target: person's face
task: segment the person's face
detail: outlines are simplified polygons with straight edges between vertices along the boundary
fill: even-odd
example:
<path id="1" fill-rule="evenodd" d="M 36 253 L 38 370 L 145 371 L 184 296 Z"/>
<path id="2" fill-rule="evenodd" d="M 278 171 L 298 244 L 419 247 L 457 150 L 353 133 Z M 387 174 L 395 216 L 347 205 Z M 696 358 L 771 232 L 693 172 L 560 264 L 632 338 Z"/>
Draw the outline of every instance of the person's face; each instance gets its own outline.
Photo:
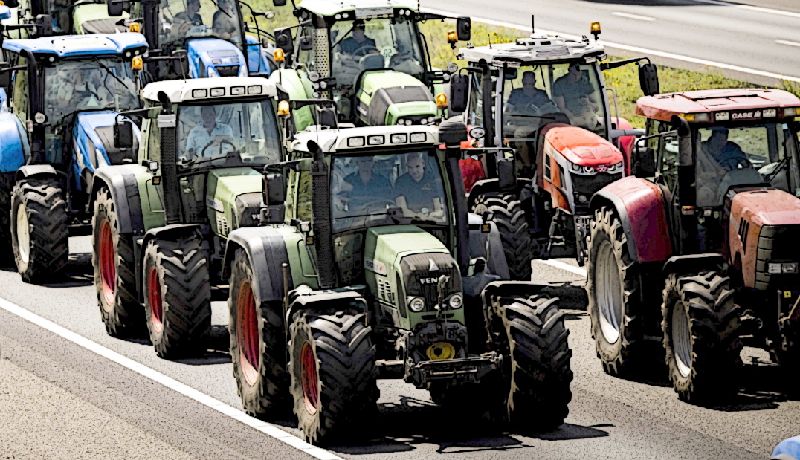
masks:
<path id="1" fill-rule="evenodd" d="M 407 166 L 408 172 L 411 177 L 415 182 L 419 182 L 423 178 L 425 171 L 425 162 L 423 158 L 417 157 L 411 157 L 407 162 Z"/>
<path id="2" fill-rule="evenodd" d="M 203 126 L 207 129 L 210 130 L 214 128 L 216 124 L 216 116 L 215 112 L 212 108 L 208 107 L 202 109 L 201 116 L 203 122 Z"/>
<path id="3" fill-rule="evenodd" d="M 709 140 L 709 144 L 711 148 L 712 153 L 718 155 L 721 151 L 724 146 L 727 142 L 727 134 L 723 132 L 719 131 L 713 131 L 711 136 Z"/>
<path id="4" fill-rule="evenodd" d="M 364 28 L 355 27 L 353 31 L 353 37 L 354 37 L 356 41 L 360 42 L 364 40 L 365 38 Z"/>
<path id="5" fill-rule="evenodd" d="M 573 66 L 569 68 L 569 74 L 572 80 L 574 81 L 579 80 L 581 76 L 581 72 L 579 68 L 577 66 Z"/>
<path id="6" fill-rule="evenodd" d="M 526 74 L 523 78 L 523 87 L 530 90 L 535 88 L 535 77 L 531 74 Z"/>
<path id="7" fill-rule="evenodd" d="M 360 175 L 365 176 L 371 174 L 373 166 L 373 159 L 370 157 L 359 157 L 355 160 L 358 171 Z"/>
<path id="8" fill-rule="evenodd" d="M 196 14 L 198 11 L 199 13 L 200 5 L 199 1 L 189 1 L 187 5 L 187 12 L 190 14 Z"/>

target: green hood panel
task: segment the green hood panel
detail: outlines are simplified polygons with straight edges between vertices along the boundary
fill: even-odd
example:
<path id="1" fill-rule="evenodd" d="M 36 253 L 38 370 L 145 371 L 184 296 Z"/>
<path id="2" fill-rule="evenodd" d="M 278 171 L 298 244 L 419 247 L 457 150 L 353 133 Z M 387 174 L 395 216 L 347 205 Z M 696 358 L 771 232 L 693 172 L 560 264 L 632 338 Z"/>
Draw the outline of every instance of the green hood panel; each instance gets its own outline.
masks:
<path id="1" fill-rule="evenodd" d="M 365 247 L 365 265 L 368 271 L 383 271 L 378 267 L 369 268 L 370 260 L 384 264 L 387 269 L 403 256 L 412 253 L 423 253 L 438 252 L 449 253 L 448 249 L 434 236 L 414 225 L 397 225 L 377 227 L 368 229 Z"/>
<path id="2" fill-rule="evenodd" d="M 77 27 L 76 33 L 82 34 L 103 32 L 112 34 L 114 30 L 123 31 L 128 27 L 115 25 L 121 19 L 128 19 L 129 15 L 124 12 L 122 16 L 109 16 L 106 3 L 95 3 L 93 4 L 86 4 L 75 6 L 73 13 L 73 22 Z M 91 24 L 90 27 L 94 30 L 87 30 L 82 26 L 85 24 Z"/>
<path id="3" fill-rule="evenodd" d="M 263 187 L 263 176 L 252 168 L 230 168 L 210 171 L 207 180 L 207 206 L 210 222 L 212 226 L 220 236 L 226 236 L 231 230 L 251 223 L 242 221 L 244 211 L 249 220 L 256 207 L 260 204 Z M 248 195 L 246 203 L 237 202 L 237 198 L 244 196 Z"/>
<path id="4" fill-rule="evenodd" d="M 410 117 L 436 117 L 438 113 L 435 102 L 419 101 L 413 102 L 392 104 L 388 109 L 385 120 L 385 125 L 395 125 L 399 119 Z"/>
<path id="5" fill-rule="evenodd" d="M 361 90 L 368 95 L 372 95 L 378 90 L 383 88 L 404 87 L 418 87 L 427 88 L 424 84 L 413 76 L 401 72 L 390 70 L 369 72 L 363 76 Z"/>

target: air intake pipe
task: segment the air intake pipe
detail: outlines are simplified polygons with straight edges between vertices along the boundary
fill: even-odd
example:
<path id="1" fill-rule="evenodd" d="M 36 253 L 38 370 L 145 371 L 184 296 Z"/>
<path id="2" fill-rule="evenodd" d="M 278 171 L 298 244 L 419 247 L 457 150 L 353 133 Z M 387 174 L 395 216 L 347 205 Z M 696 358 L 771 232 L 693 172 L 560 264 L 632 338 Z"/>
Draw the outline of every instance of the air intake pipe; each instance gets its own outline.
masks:
<path id="1" fill-rule="evenodd" d="M 313 225 L 320 288 L 327 289 L 335 287 L 336 281 L 336 274 L 332 235 L 332 220 L 330 208 L 330 187 L 328 170 L 321 147 L 313 141 L 308 141 L 308 149 L 313 155 L 313 159 L 311 175 L 313 193 L 312 197 Z"/>

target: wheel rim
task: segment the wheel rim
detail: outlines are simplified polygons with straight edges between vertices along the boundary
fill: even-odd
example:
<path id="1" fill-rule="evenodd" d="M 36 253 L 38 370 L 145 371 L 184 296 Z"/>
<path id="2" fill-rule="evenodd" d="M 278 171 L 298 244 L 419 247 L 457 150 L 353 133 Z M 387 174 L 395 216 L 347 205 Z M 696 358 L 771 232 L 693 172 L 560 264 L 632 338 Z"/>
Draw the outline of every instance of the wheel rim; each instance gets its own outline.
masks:
<path id="1" fill-rule="evenodd" d="M 688 377 L 691 372 L 691 339 L 687 314 L 682 302 L 677 302 L 673 308 L 671 322 L 671 337 L 674 357 L 676 364 L 678 370 L 683 377 Z"/>
<path id="2" fill-rule="evenodd" d="M 317 374 L 316 361 L 313 350 L 310 344 L 306 341 L 301 350 L 302 380 L 302 386 L 305 405 L 307 411 L 311 414 L 316 413 L 319 407 L 318 388 L 318 379 Z"/>
<path id="3" fill-rule="evenodd" d="M 623 292 L 619 272 L 611 243 L 605 240 L 601 245 L 598 253 L 595 280 L 599 316 L 602 335 L 609 344 L 615 344 L 620 339 L 620 331 L 623 315 Z"/>
<path id="4" fill-rule="evenodd" d="M 159 330 L 162 326 L 163 309 L 162 304 L 161 287 L 157 271 L 155 267 L 151 267 L 148 273 L 148 302 L 150 309 L 150 313 L 153 325 Z"/>
<path id="5" fill-rule="evenodd" d="M 30 235 L 29 224 L 25 204 L 23 203 L 18 206 L 16 220 L 16 228 L 18 249 L 20 258 L 24 263 L 28 263 L 30 258 Z"/>
<path id="6" fill-rule="evenodd" d="M 258 370 L 260 362 L 259 343 L 258 320 L 256 313 L 255 300 L 252 291 L 251 285 L 249 281 L 243 281 L 240 286 L 237 302 L 237 331 L 240 365 L 243 371 L 244 377 L 248 384 L 253 385 L 256 381 L 258 377 Z"/>
<path id="7" fill-rule="evenodd" d="M 105 300 L 106 305 L 109 306 L 113 304 L 115 300 L 116 276 L 116 257 L 111 227 L 108 221 L 104 220 L 101 226 L 99 238 L 99 264 L 102 286 L 102 294 Z"/>

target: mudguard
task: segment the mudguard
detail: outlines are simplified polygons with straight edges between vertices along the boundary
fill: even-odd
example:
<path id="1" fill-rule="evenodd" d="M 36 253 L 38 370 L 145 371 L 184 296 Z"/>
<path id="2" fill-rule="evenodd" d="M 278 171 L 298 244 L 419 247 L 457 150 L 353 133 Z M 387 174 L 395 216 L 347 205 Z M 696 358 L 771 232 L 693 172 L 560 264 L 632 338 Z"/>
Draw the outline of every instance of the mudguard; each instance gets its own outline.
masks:
<path id="1" fill-rule="evenodd" d="M 290 293 L 290 303 L 286 312 L 286 323 L 289 324 L 296 312 L 306 310 L 332 309 L 340 310 L 350 308 L 359 311 L 367 312 L 368 308 L 367 304 L 362 295 L 355 291 L 333 291 L 329 290 L 321 291 L 311 289 L 304 285 L 302 288 Z"/>
<path id="2" fill-rule="evenodd" d="M 547 293 L 552 286 L 545 284 L 536 284 L 531 282 L 521 281 L 495 281 L 487 284 L 481 295 L 485 306 L 489 306 L 493 304 L 493 300 L 498 298 L 513 297 L 529 297 L 535 295 Z"/>
<path id="3" fill-rule="evenodd" d="M 592 199 L 591 206 L 592 211 L 604 206 L 610 206 L 615 210 L 620 219 L 625 233 L 629 242 L 628 246 L 630 259 L 641 263 L 666 261 L 672 254 L 672 245 L 662 190 L 655 184 L 646 180 L 634 177 L 626 177 L 608 185 L 595 194 Z"/>
<path id="4" fill-rule="evenodd" d="M 722 270 L 725 260 L 721 254 L 715 253 L 701 253 L 699 254 L 673 256 L 668 259 L 664 266 L 664 270 L 665 274 L 696 273 L 703 270 Z"/>
<path id="5" fill-rule="evenodd" d="M 501 191 L 499 179 L 495 178 L 486 179 L 475 182 L 467 197 L 467 205 L 468 209 L 472 209 L 475 201 L 478 197 L 484 194 L 500 192 Z M 516 182 L 516 186 L 513 191 L 514 193 L 519 194 L 525 187 L 530 185 L 532 180 L 517 178 Z"/>
<path id="6" fill-rule="evenodd" d="M 471 262 L 481 257 L 486 260 L 486 266 L 488 273 L 499 276 L 500 279 L 510 279 L 509 271 L 499 232 L 495 224 L 490 222 L 490 231 L 488 234 L 481 231 L 483 219 L 475 213 L 468 213 L 469 240 L 469 257 Z"/>
<path id="7" fill-rule="evenodd" d="M 156 239 L 167 239 L 167 236 L 171 238 L 175 235 L 184 235 L 193 233 L 197 233 L 200 238 L 202 235 L 202 224 L 170 224 L 164 226 L 151 229 L 145 233 L 141 247 L 145 248 L 150 241 Z"/>
<path id="8" fill-rule="evenodd" d="M 227 278 L 230 274 L 230 267 L 233 261 L 236 250 L 241 248 L 246 251 L 255 275 L 253 285 L 254 295 L 262 302 L 282 301 L 284 297 L 283 274 L 283 264 L 289 263 L 286 245 L 282 234 L 274 227 L 246 227 L 237 229 L 229 234 L 223 267 L 223 278 Z M 291 270 L 288 270 L 288 290 L 293 289 Z"/>
<path id="9" fill-rule="evenodd" d="M 101 186 L 105 185 L 109 188 L 117 210 L 120 234 L 144 235 L 144 227 L 138 183 L 133 168 L 126 166 L 114 166 L 112 167 L 101 167 L 96 170 L 90 197 L 93 201 Z"/>
<path id="10" fill-rule="evenodd" d="M 16 174 L 16 180 L 26 179 L 34 177 L 39 177 L 52 176 L 57 177 L 59 174 L 52 165 L 46 164 L 37 164 L 35 165 L 27 165 L 20 167 Z"/>
<path id="11" fill-rule="evenodd" d="M 21 122 L 15 115 L 9 112 L 0 112 L 0 172 L 12 172 L 16 171 L 25 164 L 25 160 L 29 155 L 29 149 L 28 140 Z"/>

